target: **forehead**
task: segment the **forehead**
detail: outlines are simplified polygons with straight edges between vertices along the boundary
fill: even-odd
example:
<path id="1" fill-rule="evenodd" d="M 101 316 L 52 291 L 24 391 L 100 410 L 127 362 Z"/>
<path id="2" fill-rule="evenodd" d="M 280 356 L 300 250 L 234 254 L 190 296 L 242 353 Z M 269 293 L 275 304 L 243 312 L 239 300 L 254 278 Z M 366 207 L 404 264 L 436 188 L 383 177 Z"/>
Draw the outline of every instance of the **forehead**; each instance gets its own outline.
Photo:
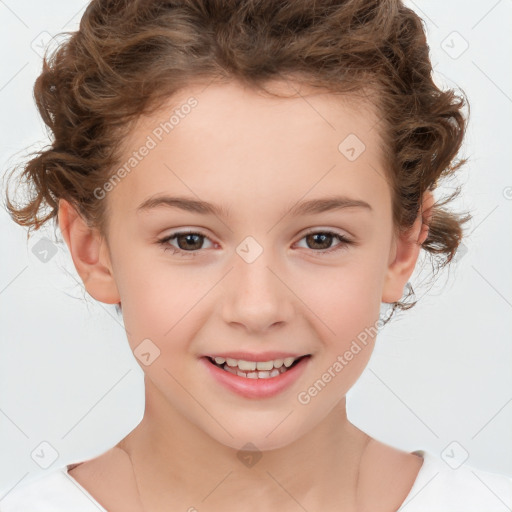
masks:
<path id="1" fill-rule="evenodd" d="M 148 134 L 152 134 L 157 143 L 176 141 L 182 136 L 189 139 L 193 133 L 219 139 L 224 135 L 232 139 L 239 139 L 246 135 L 269 146 L 273 140 L 277 146 L 295 137 L 294 141 L 324 139 L 327 133 L 335 141 L 349 130 L 365 142 L 367 147 L 373 147 L 378 131 L 374 129 L 379 119 L 376 106 L 361 92 L 357 94 L 337 93 L 298 82 L 284 81 L 269 82 L 266 86 L 266 91 L 243 85 L 236 81 L 222 83 L 214 82 L 209 84 L 199 83 L 180 90 L 160 105 L 159 109 L 149 116 L 140 116 L 125 141 L 128 151 L 142 143 Z M 279 133 L 277 140 L 264 136 L 270 133 Z"/>
<path id="2" fill-rule="evenodd" d="M 327 190 L 341 181 L 360 194 L 372 188 L 378 193 L 385 181 L 376 107 L 359 97 L 346 94 L 336 94 L 294 82 L 274 82 L 267 88 L 283 97 L 276 97 L 234 82 L 192 85 L 172 96 L 151 115 L 139 118 L 124 143 L 124 164 L 132 153 L 144 147 L 152 146 L 113 193 L 129 203 L 126 207 L 134 208 L 133 200 L 142 200 L 156 192 L 175 188 L 203 197 L 222 186 L 226 191 L 244 195 L 250 200 L 257 196 L 278 198 L 287 193 L 292 196 L 303 195 L 309 187 Z"/>

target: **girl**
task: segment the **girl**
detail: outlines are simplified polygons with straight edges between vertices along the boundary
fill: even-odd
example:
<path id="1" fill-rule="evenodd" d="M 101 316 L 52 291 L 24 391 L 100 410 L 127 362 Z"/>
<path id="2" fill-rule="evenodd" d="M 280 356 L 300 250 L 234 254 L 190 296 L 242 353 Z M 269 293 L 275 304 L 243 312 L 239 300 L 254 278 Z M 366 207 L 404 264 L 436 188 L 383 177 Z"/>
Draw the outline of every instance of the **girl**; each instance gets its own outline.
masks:
<path id="1" fill-rule="evenodd" d="M 402 297 L 421 250 L 436 256 L 440 267 L 450 263 L 462 239 L 464 218 L 442 207 L 450 200 L 434 201 L 436 182 L 455 173 L 462 163 L 454 161 L 464 136 L 463 98 L 435 87 L 421 20 L 398 0 L 296 0 L 287 2 L 211 0 L 94 0 L 88 7 L 77 31 L 45 64 L 34 88 L 38 109 L 55 136 L 52 146 L 27 163 L 23 175 L 35 188 L 28 204 L 17 206 L 7 196 L 7 206 L 15 221 L 35 230 L 50 219 L 57 222 L 87 292 L 99 302 L 119 305 L 131 349 L 145 374 L 145 415 L 140 424 L 114 447 L 95 459 L 80 461 L 8 493 L 0 502 L 0 511 L 232 511 L 411 511 L 499 510 L 512 505 L 512 482 L 508 477 L 448 466 L 442 458 L 421 450 L 409 453 L 375 440 L 348 421 L 345 396 L 363 372 L 373 350 L 378 329 L 390 319 L 379 317 L 381 304 L 391 304 L 391 313 L 415 305 Z M 474 485 L 480 477 L 492 487 Z"/>

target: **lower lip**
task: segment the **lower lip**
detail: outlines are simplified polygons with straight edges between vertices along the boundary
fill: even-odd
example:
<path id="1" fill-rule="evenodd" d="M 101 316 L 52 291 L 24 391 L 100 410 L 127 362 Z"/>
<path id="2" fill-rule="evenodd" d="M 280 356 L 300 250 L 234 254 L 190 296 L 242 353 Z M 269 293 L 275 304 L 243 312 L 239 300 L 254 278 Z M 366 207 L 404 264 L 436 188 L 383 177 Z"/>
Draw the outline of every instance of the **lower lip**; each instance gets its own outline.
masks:
<path id="1" fill-rule="evenodd" d="M 274 377 L 259 379 L 253 379 L 239 376 L 226 371 L 212 363 L 206 356 L 200 359 L 212 376 L 221 384 L 230 390 L 246 398 L 268 398 L 276 395 L 288 388 L 301 376 L 309 362 L 312 356 L 306 356 L 294 366 L 278 376 Z"/>

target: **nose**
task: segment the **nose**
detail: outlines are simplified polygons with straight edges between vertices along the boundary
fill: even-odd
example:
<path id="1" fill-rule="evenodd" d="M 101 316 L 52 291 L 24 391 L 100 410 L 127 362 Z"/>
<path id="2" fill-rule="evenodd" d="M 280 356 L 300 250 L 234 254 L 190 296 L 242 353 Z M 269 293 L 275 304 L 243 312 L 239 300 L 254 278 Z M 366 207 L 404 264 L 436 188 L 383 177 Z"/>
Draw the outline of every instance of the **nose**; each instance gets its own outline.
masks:
<path id="1" fill-rule="evenodd" d="M 264 250 L 255 261 L 249 263 L 235 253 L 234 258 L 234 266 L 223 288 L 222 305 L 222 313 L 223 319 L 226 323 L 243 327 L 249 333 L 262 333 L 279 325 L 283 326 L 291 321 L 294 311 L 293 299 L 294 295 L 287 282 L 285 272 L 279 270 L 280 266 L 272 259 L 272 251 Z"/>

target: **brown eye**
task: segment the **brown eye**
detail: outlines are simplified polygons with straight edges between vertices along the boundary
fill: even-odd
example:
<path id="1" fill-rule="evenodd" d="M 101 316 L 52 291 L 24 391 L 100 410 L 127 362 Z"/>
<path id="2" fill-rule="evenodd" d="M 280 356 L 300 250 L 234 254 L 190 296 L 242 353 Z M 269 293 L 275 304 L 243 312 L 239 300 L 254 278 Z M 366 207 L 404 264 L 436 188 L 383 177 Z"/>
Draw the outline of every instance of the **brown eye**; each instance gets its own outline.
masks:
<path id="1" fill-rule="evenodd" d="M 310 249 L 321 254 L 334 252 L 342 249 L 353 243 L 353 242 L 342 235 L 335 232 L 327 231 L 315 231 L 307 233 L 301 240 L 306 240 L 306 248 Z M 336 245 L 332 246 L 333 241 L 339 241 Z"/>
<path id="2" fill-rule="evenodd" d="M 334 237 L 332 234 L 324 233 L 315 233 L 306 236 L 305 238 L 307 241 L 309 247 L 314 249 L 318 249 L 322 250 L 329 249 Z"/>
<path id="3" fill-rule="evenodd" d="M 202 235 L 190 233 L 191 234 L 179 234 L 174 236 L 178 242 L 178 247 L 183 250 L 196 250 L 201 248 L 203 236 Z"/>
<path id="4" fill-rule="evenodd" d="M 175 254 L 195 256 L 198 255 L 203 246 L 204 240 L 209 240 L 206 235 L 196 232 L 189 231 L 191 232 L 177 232 L 157 241 L 166 250 L 171 250 Z M 177 246 L 169 242 L 176 240 Z"/>

